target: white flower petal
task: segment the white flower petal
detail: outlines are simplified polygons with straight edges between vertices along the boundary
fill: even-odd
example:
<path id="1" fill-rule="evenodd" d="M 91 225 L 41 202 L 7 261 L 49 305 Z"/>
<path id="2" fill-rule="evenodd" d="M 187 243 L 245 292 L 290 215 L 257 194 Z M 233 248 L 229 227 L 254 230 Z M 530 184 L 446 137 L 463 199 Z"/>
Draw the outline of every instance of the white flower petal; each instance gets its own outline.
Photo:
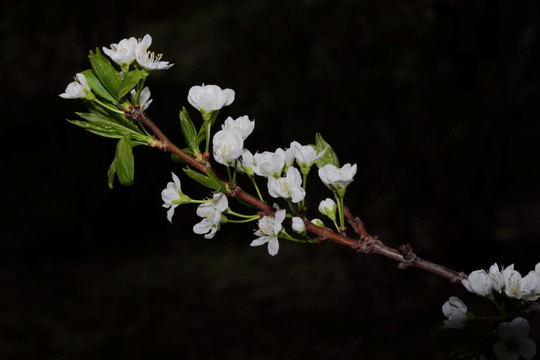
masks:
<path id="1" fill-rule="evenodd" d="M 172 218 L 174 214 L 175 209 L 177 205 L 175 204 L 172 204 L 167 212 L 167 217 L 168 221 L 172 224 Z"/>
<path id="2" fill-rule="evenodd" d="M 268 243 L 268 251 L 271 256 L 275 256 L 278 253 L 279 249 L 279 242 L 277 237 L 272 237 Z"/>
<path id="3" fill-rule="evenodd" d="M 262 236 L 254 240 L 250 243 L 250 246 L 254 247 L 255 246 L 259 246 L 264 244 L 268 242 L 268 237 L 264 236 Z"/>

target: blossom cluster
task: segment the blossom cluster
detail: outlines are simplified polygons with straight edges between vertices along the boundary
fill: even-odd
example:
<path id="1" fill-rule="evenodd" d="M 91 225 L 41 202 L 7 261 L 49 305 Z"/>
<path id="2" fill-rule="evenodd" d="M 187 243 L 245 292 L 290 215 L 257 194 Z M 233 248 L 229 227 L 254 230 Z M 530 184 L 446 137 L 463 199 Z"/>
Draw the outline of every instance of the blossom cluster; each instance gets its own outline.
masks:
<path id="1" fill-rule="evenodd" d="M 124 77 L 124 72 L 126 72 L 131 64 L 135 62 L 138 66 L 146 71 L 161 70 L 168 69 L 174 65 L 162 60 L 161 62 L 162 54 L 156 54 L 148 50 L 152 43 L 152 37 L 147 33 L 141 40 L 134 37 L 127 39 L 123 39 L 118 43 L 111 44 L 109 48 L 103 47 L 102 50 L 107 56 L 122 68 L 121 77 Z M 59 96 L 66 99 L 82 99 L 95 100 L 85 75 L 78 72 L 75 76 L 75 80 L 68 85 L 64 93 L 60 94 Z M 149 99 L 150 95 L 150 90 L 146 87 L 140 95 L 143 99 L 141 101 L 141 109 L 146 109 L 152 100 Z M 136 95 L 136 91 L 130 91 L 132 98 Z"/>
<path id="2" fill-rule="evenodd" d="M 518 271 L 514 270 L 513 264 L 505 268 L 500 267 L 495 263 L 490 267 L 488 271 L 482 269 L 471 272 L 467 279 L 463 280 L 462 283 L 467 290 L 481 296 L 490 296 L 494 290 L 499 293 L 503 293 L 510 298 L 532 301 L 537 300 L 540 296 L 540 263 L 536 264 L 535 269 L 530 271 L 526 276 L 522 276 Z"/>
<path id="3" fill-rule="evenodd" d="M 510 322 L 501 322 L 498 326 L 496 333 L 498 339 L 493 345 L 492 351 L 498 359 L 502 360 L 522 358 L 526 360 L 532 359 L 536 353 L 536 345 L 535 341 L 529 338 L 530 326 L 527 320 L 521 317 L 517 317 Z M 448 318 L 444 322 L 444 327 L 449 328 L 462 329 L 467 321 L 475 318 L 475 316 L 469 313 L 467 307 L 459 298 L 452 296 L 442 305 L 442 313 Z"/>
<path id="4" fill-rule="evenodd" d="M 110 49 L 103 46 L 103 52 L 108 56 L 116 63 L 121 66 L 129 65 L 136 60 L 139 65 L 146 70 L 155 70 L 168 69 L 174 65 L 164 61 L 160 61 L 162 57 L 162 53 L 157 55 L 155 53 L 148 50 L 152 42 L 152 38 L 148 33 L 141 39 L 137 39 L 133 37 L 121 40 L 118 44 L 114 43 L 110 45 Z"/>
<path id="5" fill-rule="evenodd" d="M 229 172 L 246 174 L 256 184 L 255 175 L 266 179 L 267 191 L 272 198 L 286 200 L 298 212 L 306 196 L 306 177 L 312 167 L 326 152 L 328 148 L 320 149 L 311 145 L 303 145 L 296 141 L 291 142 L 287 148 L 278 148 L 274 151 L 252 152 L 243 146 L 245 141 L 254 130 L 256 122 L 245 115 L 235 119 L 227 117 L 219 130 L 212 137 L 212 155 L 216 162 L 227 167 Z M 190 104 L 202 114 L 207 137 L 210 132 L 210 127 L 214 121 L 213 117 L 225 106 L 229 105 L 234 101 L 235 93 L 232 89 L 223 89 L 216 85 L 191 86 L 187 99 Z M 277 254 L 279 249 L 278 237 L 288 237 L 282 225 L 287 211 L 279 208 L 274 216 L 264 216 L 258 219 L 258 228 L 254 234 L 259 237 L 251 242 L 251 247 L 268 243 L 268 251 L 271 256 Z M 215 202 L 205 202 L 197 208 L 197 214 L 205 219 L 193 228 L 196 233 L 206 233 L 205 238 L 212 238 L 219 228 L 219 224 L 231 221 L 221 213 L 233 213 L 227 205 L 215 206 Z M 318 169 L 319 178 L 328 188 L 342 195 L 353 179 L 356 172 L 356 165 L 347 164 L 341 167 L 331 164 L 326 164 Z M 173 197 L 170 192 L 177 179 L 173 174 L 174 182 L 169 184 L 167 189 L 162 192 L 165 207 L 169 208 L 167 215 L 170 222 L 175 208 L 182 200 L 183 195 L 179 186 L 174 187 L 177 191 Z M 319 211 L 336 223 L 336 210 L 339 206 L 330 197 L 320 202 Z M 304 221 L 298 216 L 292 216 L 292 229 L 299 234 L 306 234 Z M 314 218 L 314 223 L 322 226 L 322 221 Z M 224 194 L 220 193 L 219 198 L 227 199 Z M 263 200 L 257 187 L 261 201 Z"/>
<path id="6" fill-rule="evenodd" d="M 532 359 L 536 353 L 536 344 L 533 339 L 528 338 L 530 329 L 528 321 L 522 317 L 518 317 L 509 322 L 501 322 L 498 326 L 496 333 L 498 339 L 493 345 L 492 351 L 498 359 L 502 360 L 522 358 L 526 360 Z M 451 328 L 462 329 L 467 321 L 475 317 L 469 313 L 467 307 L 459 298 L 452 296 L 442 305 L 442 312 L 448 319 L 444 321 L 444 328 Z"/>

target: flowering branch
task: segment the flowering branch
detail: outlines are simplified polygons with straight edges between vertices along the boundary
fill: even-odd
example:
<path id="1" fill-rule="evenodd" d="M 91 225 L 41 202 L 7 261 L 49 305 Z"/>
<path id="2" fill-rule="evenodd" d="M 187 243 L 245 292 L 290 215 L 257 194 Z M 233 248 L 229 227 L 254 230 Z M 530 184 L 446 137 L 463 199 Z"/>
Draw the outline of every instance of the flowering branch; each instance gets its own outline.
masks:
<path id="1" fill-rule="evenodd" d="M 375 239 L 367 233 L 364 224 L 359 217 L 353 217 L 347 208 L 345 208 L 345 215 L 349 223 L 360 236 L 359 241 L 306 221 L 306 230 L 311 233 L 317 235 L 319 239 L 329 241 L 352 249 L 365 254 L 375 254 L 384 256 L 399 262 L 399 268 L 416 267 L 448 279 L 453 283 L 466 279 L 466 275 L 420 258 L 413 251 L 409 244 L 402 246 L 399 251 L 385 245 L 379 240 Z M 199 161 L 175 145 L 146 114 L 142 109 L 135 107 L 131 110 L 126 112 L 126 116 L 142 123 L 158 137 L 163 145 L 160 147 L 164 151 L 168 151 L 178 156 L 187 163 L 197 169 L 204 174 L 211 169 L 211 165 L 206 161 Z M 228 195 L 242 200 L 262 211 L 265 216 L 275 216 L 275 209 L 243 190 L 237 185 L 231 188 L 229 182 L 221 178 L 221 182 L 227 187 L 231 189 Z"/>
<path id="2" fill-rule="evenodd" d="M 340 165 L 337 155 L 320 134 L 315 135 L 315 145 L 302 145 L 295 141 L 291 142 L 289 148 L 252 154 L 243 144 L 254 128 L 255 122 L 244 115 L 236 119 L 228 117 L 217 132 L 211 132 L 221 108 L 234 102 L 235 91 L 214 85 L 193 86 L 189 91 L 188 102 L 201 113 L 203 124 L 197 129 L 185 107 L 180 112 L 180 126 L 188 147 L 183 149 L 174 144 L 148 116 L 145 111 L 152 101 L 149 89 L 144 84 L 151 71 L 167 69 L 174 65 L 161 60 L 162 56 L 148 50 L 152 40 L 148 34 L 143 39 L 129 38 L 102 50 L 115 63 L 116 67 L 97 49 L 88 55 L 92 68 L 79 73 L 60 96 L 67 99 L 84 99 L 89 113 L 77 113 L 83 120 L 67 120 L 97 135 L 118 139 L 115 156 L 107 174 L 111 189 L 116 178 L 124 185 L 132 185 L 134 176 L 133 146 L 144 145 L 170 152 L 189 166 L 183 169 L 186 175 L 213 191 L 210 198 L 196 200 L 183 193 L 179 177 L 172 172 L 172 180 L 161 193 L 168 219 L 171 223 L 177 206 L 192 203 L 198 204 L 196 214 L 203 219 L 193 226 L 193 231 L 209 239 L 213 238 L 222 225 L 258 221 L 258 229 L 250 246 L 267 245 L 268 253 L 273 256 L 279 253 L 279 239 L 303 243 L 331 242 L 365 254 L 377 254 L 396 261 L 400 269 L 414 267 L 463 285 L 469 291 L 490 301 L 499 313 L 494 317 L 476 316 L 468 312 L 464 302 L 453 296 L 442 306 L 443 314 L 449 319 L 444 322 L 444 327 L 462 329 L 468 321 L 489 320 L 488 337 L 495 333 L 492 322 L 513 318 L 511 322 L 499 324 L 497 335 L 501 340 L 494 345 L 492 352 L 499 358 L 518 358 L 531 359 L 536 351 L 535 342 L 527 338 L 529 330 L 528 322 L 521 317 L 540 310 L 540 263 L 524 277 L 514 269 L 514 264 L 504 268 L 494 264 L 488 270 L 476 270 L 467 275 L 418 257 L 409 243 L 394 249 L 369 234 L 362 220 L 351 213 L 345 205 L 346 190 L 353 181 L 357 170 L 357 164 Z M 318 169 L 319 180 L 333 193 L 333 198 L 326 198 L 319 203 L 318 211 L 332 222 L 336 231 L 327 228 L 321 219 L 308 219 L 305 204 L 308 175 L 314 164 Z M 271 206 L 264 199 L 254 175 L 266 178 L 268 195 L 285 203 L 289 209 L 280 209 L 278 203 Z M 248 175 L 255 189 L 257 198 L 236 184 L 238 173 Z M 229 198 L 235 198 L 248 207 L 248 214 L 229 208 Z M 226 167 L 227 179 L 218 174 L 210 163 L 211 157 L 217 163 Z M 483 349 L 465 349 L 463 353 L 481 355 Z M 346 221 L 359 238 L 347 235 Z M 519 349 L 505 347 L 513 341 L 521 344 Z M 290 226 L 295 233 L 291 235 L 283 225 Z M 199 149 L 204 142 L 204 153 Z"/>

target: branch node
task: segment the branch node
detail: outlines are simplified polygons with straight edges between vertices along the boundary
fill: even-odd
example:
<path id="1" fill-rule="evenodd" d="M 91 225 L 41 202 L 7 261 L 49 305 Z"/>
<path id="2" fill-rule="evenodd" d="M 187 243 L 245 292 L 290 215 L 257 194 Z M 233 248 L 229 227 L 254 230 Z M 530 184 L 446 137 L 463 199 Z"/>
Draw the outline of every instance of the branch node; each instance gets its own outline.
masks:
<path id="1" fill-rule="evenodd" d="M 417 258 L 417 256 L 414 252 L 411 245 L 407 243 L 407 244 L 402 245 L 397 249 L 401 252 L 403 260 L 403 261 L 399 263 L 398 268 L 403 269 L 404 269 L 410 266 L 414 263 Z"/>

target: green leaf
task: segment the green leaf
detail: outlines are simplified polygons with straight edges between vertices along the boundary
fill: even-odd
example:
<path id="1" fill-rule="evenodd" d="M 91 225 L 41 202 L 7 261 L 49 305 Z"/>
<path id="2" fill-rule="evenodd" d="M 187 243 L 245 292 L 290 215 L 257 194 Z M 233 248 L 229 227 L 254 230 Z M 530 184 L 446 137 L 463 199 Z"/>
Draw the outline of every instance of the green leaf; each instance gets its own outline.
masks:
<path id="1" fill-rule="evenodd" d="M 119 138 L 129 134 L 135 139 L 144 142 L 148 143 L 148 136 L 144 134 L 138 129 L 134 130 L 116 122 L 115 120 L 105 115 L 98 112 L 86 113 L 77 112 L 75 113 L 86 121 L 86 122 L 71 120 L 67 120 L 70 122 L 91 132 L 101 136 L 115 138 Z"/>
<path id="2" fill-rule="evenodd" d="M 122 81 L 120 75 L 112 65 L 110 61 L 100 52 L 99 48 L 96 48 L 96 53 L 90 51 L 89 59 L 93 70 L 100 82 L 115 99 L 118 100 L 117 96 L 119 92 Z"/>
<path id="3" fill-rule="evenodd" d="M 114 178 L 116 174 L 116 155 L 115 157 L 109 168 L 107 173 L 108 181 L 108 185 L 110 189 L 113 189 L 114 179 Z"/>
<path id="4" fill-rule="evenodd" d="M 115 166 L 117 175 L 119 180 L 122 185 L 129 185 L 133 184 L 134 174 L 134 160 L 131 143 L 131 136 L 128 134 L 121 138 L 118 143 L 116 149 Z"/>
<path id="5" fill-rule="evenodd" d="M 223 192 L 225 190 L 225 186 L 217 176 L 209 169 L 207 169 L 206 172 L 207 176 L 213 181 L 215 190 Z"/>
<path id="6" fill-rule="evenodd" d="M 204 186 L 217 191 L 221 191 L 223 187 L 223 186 L 219 180 L 216 181 L 217 178 L 214 176 L 215 177 L 206 176 L 198 172 L 188 168 L 185 168 L 184 171 L 189 177 Z M 208 175 L 209 171 L 207 171 Z"/>
<path id="7" fill-rule="evenodd" d="M 196 154 L 200 152 L 199 147 L 198 136 L 197 131 L 190 117 L 188 112 L 184 106 L 179 114 L 180 118 L 180 121 L 183 134 L 188 145 L 192 153 Z"/>
<path id="8" fill-rule="evenodd" d="M 332 164 L 339 168 L 339 161 L 337 155 L 330 145 L 325 141 L 318 132 L 316 135 L 316 143 L 315 147 L 316 147 L 318 152 L 322 152 L 325 148 L 326 150 L 324 154 L 316 163 L 319 169 L 320 168 L 328 164 Z"/>
<path id="9" fill-rule="evenodd" d="M 104 87 L 91 69 L 89 69 L 82 72 L 86 79 L 88 84 L 93 91 L 95 93 L 101 97 L 111 102 L 116 102 L 116 100 Z"/>
<path id="10" fill-rule="evenodd" d="M 119 89 L 118 98 L 122 98 L 123 97 L 136 86 L 139 81 L 147 76 L 147 72 L 140 70 L 134 70 L 124 74 L 124 79 L 121 84 Z"/>
<path id="11" fill-rule="evenodd" d="M 125 135 L 119 133 L 114 129 L 110 127 L 102 126 L 86 121 L 75 120 L 71 120 L 67 119 L 67 121 L 88 131 L 94 134 L 105 137 L 112 138 L 120 138 Z"/>
<path id="12" fill-rule="evenodd" d="M 134 121 L 127 118 L 123 115 L 117 112 L 113 112 L 94 102 L 87 102 L 86 105 L 90 112 L 100 115 L 105 118 L 109 119 L 134 131 L 142 134 L 142 132 L 138 126 Z"/>

